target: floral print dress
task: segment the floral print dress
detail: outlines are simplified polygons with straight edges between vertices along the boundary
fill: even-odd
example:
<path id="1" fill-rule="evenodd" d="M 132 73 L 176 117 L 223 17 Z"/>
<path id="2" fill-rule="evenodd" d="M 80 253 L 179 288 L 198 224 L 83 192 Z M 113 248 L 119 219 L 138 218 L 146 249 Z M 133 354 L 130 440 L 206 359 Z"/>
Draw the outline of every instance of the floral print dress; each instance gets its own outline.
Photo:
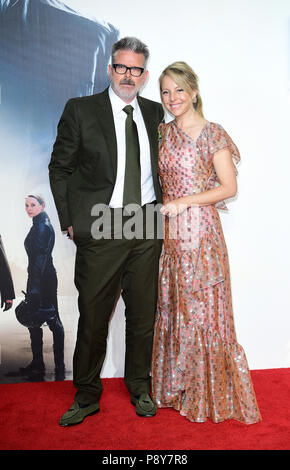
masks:
<path id="1" fill-rule="evenodd" d="M 176 217 L 165 217 L 164 240 L 160 261 L 158 308 L 155 326 L 152 366 L 152 393 L 158 407 L 173 407 L 193 422 L 204 422 L 208 418 L 217 423 L 231 418 L 249 424 L 257 422 L 261 419 L 244 350 L 237 342 L 233 317 L 228 256 L 220 220 L 217 208 L 226 209 L 225 202 L 214 205 L 202 206 L 192 206 Z M 197 139 L 193 141 L 174 121 L 160 125 L 159 174 L 163 191 L 163 203 L 185 196 L 211 189 L 218 183 L 213 164 L 213 155 L 221 149 L 228 148 L 235 163 L 239 163 L 240 157 L 238 149 L 224 129 L 218 124 L 207 122 Z"/>

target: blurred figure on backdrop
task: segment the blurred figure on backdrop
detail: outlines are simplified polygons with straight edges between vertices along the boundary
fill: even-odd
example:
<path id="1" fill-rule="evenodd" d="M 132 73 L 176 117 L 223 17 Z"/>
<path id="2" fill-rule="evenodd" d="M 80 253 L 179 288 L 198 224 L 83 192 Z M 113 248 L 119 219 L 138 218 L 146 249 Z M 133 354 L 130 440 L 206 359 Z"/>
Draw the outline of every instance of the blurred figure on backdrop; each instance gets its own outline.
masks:
<path id="1" fill-rule="evenodd" d="M 164 70 L 160 78 L 160 89 L 163 106 L 176 119 L 166 124 L 160 124 L 159 171 L 163 193 L 163 206 L 160 210 L 165 217 L 165 236 L 160 262 L 159 293 L 153 352 L 152 373 L 153 397 L 159 407 L 173 407 L 193 422 L 203 422 L 210 418 L 214 423 L 229 419 L 235 419 L 248 424 L 255 423 L 261 419 L 245 354 L 241 346 L 237 343 L 232 308 L 230 278 L 227 250 L 217 208 L 226 209 L 224 199 L 233 197 L 237 190 L 235 163 L 240 162 L 239 150 L 221 125 L 207 121 L 203 115 L 197 75 L 185 62 L 175 62 Z"/>
<path id="2" fill-rule="evenodd" d="M 37 378 L 45 376 L 45 366 L 43 358 L 43 331 L 42 327 L 44 319 L 53 335 L 53 346 L 55 369 L 55 376 L 57 380 L 63 380 L 65 372 L 64 357 L 64 329 L 58 313 L 57 288 L 57 278 L 56 271 L 53 264 L 52 251 L 54 246 L 55 238 L 54 230 L 48 216 L 44 210 L 45 206 L 45 201 L 40 195 L 28 195 L 25 200 L 25 208 L 28 215 L 32 220 L 32 226 L 26 238 L 24 243 L 28 258 L 28 275 L 26 297 L 30 310 L 34 312 L 38 313 L 40 309 L 47 309 L 53 306 L 54 313 L 53 316 L 46 319 L 42 318 L 36 326 L 32 326 L 28 328 L 30 333 L 32 354 L 32 362 L 26 367 L 20 369 L 21 373 Z"/>
<path id="3" fill-rule="evenodd" d="M 51 142 L 55 139 L 54 131 L 60 114 L 67 99 L 72 96 L 84 96 L 103 91 L 109 83 L 106 67 L 109 61 L 112 44 L 118 39 L 119 32 L 114 26 L 78 10 L 85 9 L 81 2 L 74 8 L 59 0 L 0 0 L 0 75 L 1 93 L 0 138 L 7 138 L 13 135 L 12 141 L 20 141 L 18 152 L 13 156 L 12 175 L 14 169 L 19 160 L 30 166 L 30 181 L 32 185 L 46 184 L 47 172 L 46 158 L 51 148 Z M 29 125 L 29 133 L 26 126 L 25 122 Z M 6 144 L 9 148 L 9 139 Z M 6 163 L 11 166 L 11 161 Z"/>
<path id="4" fill-rule="evenodd" d="M 1 307 L 5 311 L 9 310 L 13 304 L 13 299 L 15 299 L 15 294 L 14 289 L 13 282 L 10 269 L 2 240 L 1 235 L 0 236 L 0 283 L 1 303 Z"/>

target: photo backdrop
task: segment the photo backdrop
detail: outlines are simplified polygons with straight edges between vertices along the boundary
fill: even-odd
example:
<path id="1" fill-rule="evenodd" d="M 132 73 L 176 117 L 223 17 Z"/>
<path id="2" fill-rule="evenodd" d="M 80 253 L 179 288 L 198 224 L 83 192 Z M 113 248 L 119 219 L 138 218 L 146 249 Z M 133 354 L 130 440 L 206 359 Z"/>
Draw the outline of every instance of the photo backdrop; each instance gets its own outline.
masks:
<path id="1" fill-rule="evenodd" d="M 28 380 L 18 374 L 19 367 L 27 365 L 32 358 L 28 330 L 16 321 L 14 309 L 23 297 L 27 279 L 27 257 L 23 243 L 32 224 L 23 207 L 26 194 L 40 193 L 46 199 L 46 211 L 51 219 L 56 235 L 53 257 L 58 277 L 59 312 L 65 329 L 65 345 L 66 379 L 72 378 L 72 359 L 78 318 L 77 293 L 73 282 L 75 246 L 61 232 L 48 181 L 48 166 L 59 117 L 68 98 L 100 92 L 108 85 L 107 69 L 112 44 L 121 36 L 136 36 L 148 45 L 151 53 L 149 64 L 149 80 L 141 95 L 159 101 L 158 78 L 164 67 L 176 60 L 187 61 L 198 74 L 206 119 L 223 125 L 241 152 L 241 163 L 238 168 L 238 196 L 228 204 L 229 212 L 221 214 L 230 259 L 234 312 L 238 340 L 245 349 L 251 369 L 290 367 L 289 269 L 290 259 L 287 243 L 290 225 L 288 213 L 289 197 L 289 168 L 290 42 L 290 6 L 288 0 L 212 0 L 148 1 L 135 8 L 114 0 L 102 3 L 88 0 L 0 0 L 0 107 L 1 219 L 0 232 L 13 279 L 16 298 L 11 309 L 0 313 L 0 383 Z M 122 377 L 124 361 L 124 305 L 120 298 L 111 319 L 107 356 L 102 373 L 102 377 Z M 52 334 L 44 326 L 44 356 L 47 369 L 46 380 L 53 380 Z"/>

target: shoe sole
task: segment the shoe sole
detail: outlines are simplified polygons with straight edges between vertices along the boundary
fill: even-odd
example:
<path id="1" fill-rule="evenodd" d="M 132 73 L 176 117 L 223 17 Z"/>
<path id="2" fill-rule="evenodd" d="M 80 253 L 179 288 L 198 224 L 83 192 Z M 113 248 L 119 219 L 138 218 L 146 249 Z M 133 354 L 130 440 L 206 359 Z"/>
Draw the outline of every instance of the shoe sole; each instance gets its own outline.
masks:
<path id="1" fill-rule="evenodd" d="M 136 414 L 141 417 L 153 417 L 155 416 L 157 412 L 156 412 L 153 414 L 144 414 L 138 413 L 136 410 Z"/>
<path id="2" fill-rule="evenodd" d="M 58 424 L 62 427 L 67 427 L 77 425 L 82 423 L 86 417 L 91 416 L 99 412 L 101 410 L 99 409 L 98 409 L 94 411 L 90 413 L 89 413 L 86 415 L 79 421 L 71 423 L 60 423 Z"/>

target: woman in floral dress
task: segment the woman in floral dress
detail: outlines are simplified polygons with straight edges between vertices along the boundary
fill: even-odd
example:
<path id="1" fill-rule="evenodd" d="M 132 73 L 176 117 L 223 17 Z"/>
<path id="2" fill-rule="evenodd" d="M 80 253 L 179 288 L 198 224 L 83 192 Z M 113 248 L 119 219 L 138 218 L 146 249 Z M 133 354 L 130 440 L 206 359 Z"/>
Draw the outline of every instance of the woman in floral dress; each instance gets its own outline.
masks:
<path id="1" fill-rule="evenodd" d="M 163 206 L 161 211 L 165 217 L 165 233 L 160 265 L 158 309 L 155 327 L 152 368 L 152 392 L 158 407 L 173 407 L 193 422 L 204 422 L 209 418 L 214 422 L 235 419 L 247 424 L 256 423 L 261 419 L 244 350 L 237 342 L 233 317 L 229 268 L 227 250 L 217 209 L 227 209 L 223 200 L 235 196 L 237 188 L 235 163 L 240 160 L 239 150 L 221 125 L 209 122 L 203 117 L 202 103 L 198 88 L 198 80 L 193 70 L 184 62 L 176 62 L 165 69 L 160 78 L 160 88 L 163 105 L 176 118 L 169 123 L 160 125 L 159 173 L 163 191 Z"/>

